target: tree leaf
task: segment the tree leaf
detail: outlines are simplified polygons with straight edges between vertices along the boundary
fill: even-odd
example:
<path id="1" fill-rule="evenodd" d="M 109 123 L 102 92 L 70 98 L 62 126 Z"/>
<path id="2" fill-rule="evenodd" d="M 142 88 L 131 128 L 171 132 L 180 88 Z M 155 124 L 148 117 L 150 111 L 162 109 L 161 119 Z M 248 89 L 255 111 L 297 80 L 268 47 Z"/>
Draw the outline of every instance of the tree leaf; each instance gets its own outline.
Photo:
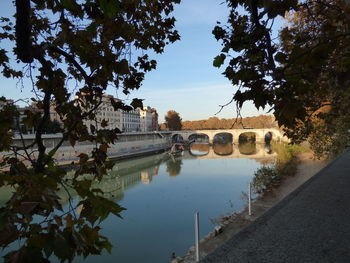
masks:
<path id="1" fill-rule="evenodd" d="M 219 55 L 214 58 L 213 65 L 215 67 L 219 67 L 223 64 L 226 57 L 226 55 L 222 54 Z"/>
<path id="2" fill-rule="evenodd" d="M 131 103 L 131 106 L 135 109 L 139 108 L 142 109 L 143 109 L 143 99 L 140 99 L 134 98 Z"/>

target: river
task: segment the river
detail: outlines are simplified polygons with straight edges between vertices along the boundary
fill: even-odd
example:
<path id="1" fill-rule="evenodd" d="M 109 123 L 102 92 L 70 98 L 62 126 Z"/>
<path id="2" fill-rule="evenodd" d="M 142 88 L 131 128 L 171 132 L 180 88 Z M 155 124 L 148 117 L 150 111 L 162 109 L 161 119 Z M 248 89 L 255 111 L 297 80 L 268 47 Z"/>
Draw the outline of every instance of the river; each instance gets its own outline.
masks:
<path id="1" fill-rule="evenodd" d="M 78 258 L 73 262 L 154 263 L 168 263 L 173 252 L 179 256 L 183 256 L 194 243 L 194 214 L 197 210 L 200 214 L 200 234 L 201 238 L 211 232 L 220 217 L 241 210 L 246 203 L 242 194 L 247 188 L 255 171 L 263 164 L 272 162 L 276 155 L 268 148 L 262 145 L 249 144 L 234 148 L 228 145 L 210 147 L 206 145 L 195 145 L 181 156 L 174 157 L 166 153 L 118 162 L 110 173 L 99 185 L 107 197 L 117 202 L 128 210 L 122 212 L 123 220 L 111 215 L 102 224 L 102 234 L 108 237 L 113 245 L 112 255 L 105 253 L 101 256 L 91 256 L 84 260 Z"/>

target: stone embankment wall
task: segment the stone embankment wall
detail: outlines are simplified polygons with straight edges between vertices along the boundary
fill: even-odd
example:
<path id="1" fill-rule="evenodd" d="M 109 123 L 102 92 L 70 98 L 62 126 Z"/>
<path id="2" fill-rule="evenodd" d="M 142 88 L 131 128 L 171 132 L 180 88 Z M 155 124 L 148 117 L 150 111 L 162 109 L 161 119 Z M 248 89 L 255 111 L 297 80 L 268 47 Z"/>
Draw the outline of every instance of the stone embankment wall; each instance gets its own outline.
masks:
<path id="1" fill-rule="evenodd" d="M 109 145 L 107 153 L 110 158 L 122 158 L 146 154 L 148 153 L 160 151 L 168 149 L 171 145 L 171 140 L 170 133 L 154 133 L 151 132 L 147 133 L 131 133 L 118 135 L 117 143 Z M 79 160 L 79 154 L 83 153 L 90 154 L 95 145 L 90 142 L 78 142 L 73 148 L 68 141 L 65 141 L 53 157 L 60 162 L 74 161 Z M 47 148 L 47 152 L 53 149 L 62 138 L 62 134 L 48 134 L 43 136 L 44 140 L 44 144 Z M 34 138 L 33 134 L 21 136 L 16 136 L 14 139 L 14 145 L 21 147 L 23 144 L 28 145 L 33 142 Z M 11 154 L 11 152 L 0 152 L 0 158 L 7 155 Z M 35 148 L 30 148 L 29 152 L 34 151 L 33 158 L 35 158 Z M 24 155 L 24 152 L 18 152 Z"/>

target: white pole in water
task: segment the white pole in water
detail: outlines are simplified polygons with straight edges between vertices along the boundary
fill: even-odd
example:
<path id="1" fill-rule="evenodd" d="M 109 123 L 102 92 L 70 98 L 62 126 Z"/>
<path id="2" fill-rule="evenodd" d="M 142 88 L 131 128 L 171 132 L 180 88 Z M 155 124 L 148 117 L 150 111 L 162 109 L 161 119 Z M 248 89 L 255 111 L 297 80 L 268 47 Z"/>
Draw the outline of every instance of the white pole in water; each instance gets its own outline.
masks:
<path id="1" fill-rule="evenodd" d="M 199 262 L 199 212 L 195 212 L 195 248 L 196 258 L 196 262 Z"/>
<path id="2" fill-rule="evenodd" d="M 249 183 L 248 190 L 248 211 L 250 217 L 252 215 L 251 206 L 251 183 Z"/>

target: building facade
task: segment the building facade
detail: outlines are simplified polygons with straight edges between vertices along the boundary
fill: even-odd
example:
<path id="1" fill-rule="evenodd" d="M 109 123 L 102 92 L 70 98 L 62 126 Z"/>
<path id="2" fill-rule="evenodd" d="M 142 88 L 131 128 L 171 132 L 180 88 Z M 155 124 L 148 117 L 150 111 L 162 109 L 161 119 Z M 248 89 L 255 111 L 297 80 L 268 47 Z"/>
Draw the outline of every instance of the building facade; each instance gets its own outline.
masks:
<path id="1" fill-rule="evenodd" d="M 158 115 L 158 114 L 155 108 L 153 108 L 151 109 L 152 117 L 152 131 L 157 131 L 159 130 Z"/>
<path id="2" fill-rule="evenodd" d="M 125 132 L 141 131 L 140 114 L 140 110 L 138 109 L 133 109 L 135 110 L 127 111 L 122 111 L 122 131 Z"/>
<path id="3" fill-rule="evenodd" d="M 158 129 L 158 116 L 155 109 L 147 106 L 142 109 L 138 108 L 130 111 L 114 110 L 111 101 L 119 102 L 120 100 L 110 95 L 103 95 L 101 105 L 96 109 L 95 116 L 93 120 L 84 119 L 84 123 L 90 133 L 94 133 L 98 130 L 103 129 L 118 129 L 122 132 L 149 132 Z M 38 108 L 36 104 L 32 102 L 32 105 L 22 108 L 17 106 L 19 113 L 19 118 L 14 123 L 14 129 L 26 134 L 29 133 L 35 133 L 35 127 L 26 127 L 23 123 L 23 119 L 26 115 L 25 111 L 38 112 L 42 114 L 43 110 Z M 57 113 L 54 105 L 50 105 L 50 121 L 59 123 L 62 128 L 63 126 L 63 120 L 61 116 Z M 10 100 L 5 102 L 0 101 L 0 109 L 7 103 L 14 103 Z M 154 124 L 156 119 L 156 125 Z"/>
<path id="4" fill-rule="evenodd" d="M 147 106 L 145 107 L 142 108 L 144 109 L 140 109 L 140 121 L 141 131 L 145 132 L 149 132 L 153 130 L 152 127 L 152 111 L 151 107 Z"/>
<path id="5" fill-rule="evenodd" d="M 123 120 L 122 116 L 122 112 L 119 110 L 116 111 L 111 104 L 111 99 L 117 101 L 119 100 L 110 95 L 103 95 L 101 104 L 97 109 L 95 115 L 95 119 L 93 120 L 85 120 L 84 122 L 88 129 L 90 133 L 93 133 L 93 129 L 92 131 L 91 126 L 92 125 L 94 126 L 96 130 L 105 129 L 116 129 L 122 130 L 122 120 Z M 108 126 L 104 127 L 103 122 L 104 121 L 106 121 Z"/>

